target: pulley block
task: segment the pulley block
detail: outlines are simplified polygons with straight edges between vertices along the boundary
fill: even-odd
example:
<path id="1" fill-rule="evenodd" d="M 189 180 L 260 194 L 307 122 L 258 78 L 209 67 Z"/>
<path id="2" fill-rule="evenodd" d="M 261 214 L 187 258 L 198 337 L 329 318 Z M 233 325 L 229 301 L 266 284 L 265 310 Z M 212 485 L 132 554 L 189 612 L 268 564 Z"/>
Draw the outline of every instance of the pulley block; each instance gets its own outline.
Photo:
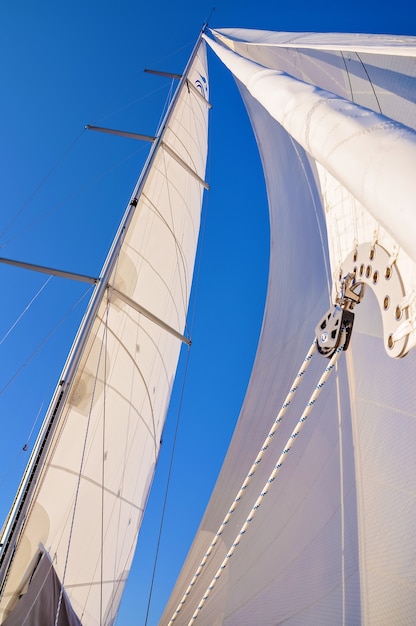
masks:
<path id="1" fill-rule="evenodd" d="M 354 319 L 354 313 L 348 309 L 344 309 L 335 304 L 322 318 L 316 327 L 315 331 L 318 351 L 322 355 L 331 358 L 340 345 L 342 328 L 344 327 L 346 332 L 346 338 L 343 350 L 348 348 L 352 331 Z"/>

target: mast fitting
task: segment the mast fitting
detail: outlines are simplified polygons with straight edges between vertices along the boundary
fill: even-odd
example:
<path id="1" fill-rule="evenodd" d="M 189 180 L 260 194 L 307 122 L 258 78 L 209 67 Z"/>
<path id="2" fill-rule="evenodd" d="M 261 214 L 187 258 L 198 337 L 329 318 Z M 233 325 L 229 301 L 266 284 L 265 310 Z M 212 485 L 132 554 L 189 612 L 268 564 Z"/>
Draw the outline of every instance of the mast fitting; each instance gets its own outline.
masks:
<path id="1" fill-rule="evenodd" d="M 378 303 L 383 328 L 382 335 L 386 353 L 393 358 L 402 358 L 414 345 L 412 319 L 415 310 L 411 293 L 407 293 L 400 271 L 398 260 L 398 250 L 389 251 L 374 241 L 360 244 L 345 258 L 335 279 L 333 289 L 333 305 L 315 328 L 318 351 L 325 356 L 331 357 L 339 342 L 340 328 L 346 322 L 347 338 L 344 350 L 348 347 L 354 318 L 352 310 L 362 299 L 367 288 L 371 289 Z"/>

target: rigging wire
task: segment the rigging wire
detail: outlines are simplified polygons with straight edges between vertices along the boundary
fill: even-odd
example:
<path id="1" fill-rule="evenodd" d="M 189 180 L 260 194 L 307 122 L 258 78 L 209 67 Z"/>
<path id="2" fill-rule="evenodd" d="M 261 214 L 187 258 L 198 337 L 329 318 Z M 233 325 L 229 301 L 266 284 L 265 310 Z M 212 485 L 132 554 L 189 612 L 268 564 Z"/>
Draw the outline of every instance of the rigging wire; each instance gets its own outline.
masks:
<path id="1" fill-rule="evenodd" d="M 175 426 L 164 496 L 155 555 L 144 626 L 147 626 L 148 622 L 159 555 L 161 539 L 164 526 L 164 521 L 169 493 L 170 482 L 173 468 L 177 437 L 179 431 L 180 419 L 182 411 L 182 405 L 185 391 L 190 353 L 191 346 L 188 346 L 187 354 L 184 369 Z M 194 326 L 194 322 L 198 297 L 198 291 L 200 280 L 201 267 L 204 247 L 206 224 L 208 212 L 209 198 L 209 194 L 204 194 L 204 203 L 201 218 L 198 247 L 194 272 L 194 277 L 192 286 L 193 296 L 192 301 L 188 309 L 188 314 L 187 318 L 190 318 L 190 322 L 186 321 L 185 325 L 190 337 L 192 337 L 192 330 Z M 206 171 L 210 172 L 211 162 L 210 153 L 208 153 Z M 211 126 L 208 124 L 208 133 L 211 134 Z"/>
<path id="2" fill-rule="evenodd" d="M 93 400 L 96 388 L 98 372 L 97 370 L 94 386 L 89 414 L 87 423 L 83 449 L 81 458 L 74 504 L 72 512 L 72 516 L 70 524 L 68 544 L 62 579 L 61 586 L 55 618 L 55 626 L 59 623 L 59 617 L 64 590 L 64 586 L 66 575 L 71 542 L 78 499 L 83 467 L 84 468 L 87 441 L 91 418 Z M 30 357 L 15 375 L 0 392 L 0 395 L 34 356 L 59 327 L 63 321 L 63 319 L 56 327 L 32 354 Z M 59 163 L 59 161 L 48 175 L 36 189 L 24 205 L 3 232 L 5 233 L 9 230 L 11 226 L 33 197 L 56 168 Z M 81 301 L 86 294 L 84 294 L 78 301 L 71 310 Z M 100 605 L 100 619 L 102 619 L 102 608 Z M 135 155 L 138 151 L 137 149 L 134 153 Z"/>
<path id="3" fill-rule="evenodd" d="M 297 374 L 282 406 L 272 425 L 272 426 L 255 459 L 230 508 L 219 527 L 210 545 L 197 569 L 194 574 L 192 579 L 169 623 L 172 623 L 182 607 L 196 582 L 201 572 L 236 508 L 241 501 L 248 486 L 265 454 L 270 444 L 272 439 L 285 415 L 298 389 L 303 376 L 307 370 L 317 347 L 315 339 L 314 340 Z"/>
<path id="4" fill-rule="evenodd" d="M 117 109 L 115 109 L 104 115 L 98 116 L 92 119 L 89 125 L 97 125 L 112 116 L 122 112 L 135 105 L 142 101 L 147 99 L 159 92 L 164 90 L 167 86 L 163 85 L 149 92 L 145 95 L 137 98 L 122 106 Z"/>
<path id="5" fill-rule="evenodd" d="M 6 467 L 2 467 L 3 472 L 0 476 L 0 489 L 3 489 L 6 483 L 15 472 L 16 469 L 20 463 L 21 455 L 22 451 L 27 452 L 31 438 L 35 429 L 37 423 L 42 411 L 44 404 L 43 400 L 38 411 L 35 419 L 32 425 L 30 432 L 21 448 L 14 453 L 13 458 L 11 458 Z M 24 468 L 20 468 L 17 472 L 22 475 Z"/>
<path id="6" fill-rule="evenodd" d="M 70 315 L 84 299 L 88 294 L 92 290 L 90 285 L 87 290 L 83 293 L 67 312 L 60 320 L 51 331 L 38 345 L 20 367 L 13 375 L 5 384 L 0 390 L 0 395 L 2 395 L 12 383 L 20 374 L 23 370 L 38 353 L 51 338 L 60 327 Z"/>
<path id="7" fill-rule="evenodd" d="M 148 99 L 152 96 L 166 89 L 166 85 L 165 83 L 160 86 L 146 93 L 146 94 L 136 98 L 124 105 L 105 114 L 96 116 L 91 123 L 91 125 L 96 125 L 112 116 L 122 112 L 139 103 Z M 176 55 L 186 49 L 188 49 L 194 45 L 194 41 L 191 41 L 173 51 L 167 55 L 152 62 L 151 63 L 155 65 L 159 65 L 168 59 Z M 169 88 L 169 92 L 166 98 L 165 105 L 157 127 L 158 129 L 164 116 L 164 112 L 168 106 L 171 98 L 175 79 L 173 79 L 170 87 Z"/>
<path id="8" fill-rule="evenodd" d="M 165 117 L 167 111 L 169 107 L 175 91 L 175 79 L 172 79 L 170 85 L 168 93 L 166 97 L 164 107 L 162 108 L 156 128 L 158 133 L 161 127 L 161 125 Z"/>
<path id="9" fill-rule="evenodd" d="M 6 225 L 0 233 L 0 241 L 8 233 L 13 225 L 33 200 L 76 145 L 86 131 L 85 126 L 56 161 L 49 171 L 30 194 Z M 94 184 L 99 180 L 131 158 L 144 148 L 143 145 L 125 158 L 118 162 L 112 167 L 88 183 L 82 186 L 79 190 L 72 194 L 39 217 L 28 224 L 15 235 L 0 244 L 0 247 L 3 248 L 47 215 L 59 208 L 86 188 Z M 103 120 L 136 104 L 165 89 L 166 85 L 162 85 L 144 96 L 135 99 L 129 103 L 99 118 Z M 172 89 L 172 84 L 165 102 L 165 109 L 168 105 L 171 97 Z"/>
<path id="10" fill-rule="evenodd" d="M 21 236 L 25 232 L 30 229 L 36 224 L 46 217 L 54 212 L 58 209 L 77 197 L 84 191 L 95 184 L 120 167 L 139 153 L 147 148 L 145 147 L 147 146 L 141 145 L 125 157 L 118 161 L 109 168 L 102 172 L 97 176 L 90 180 L 73 192 L 69 194 L 48 210 L 29 223 L 23 228 L 20 229 L 15 235 L 10 237 L 2 243 L 0 247 L 4 247 L 14 240 Z M 5 234 L 6 230 L 3 231 Z"/>
<path id="11" fill-rule="evenodd" d="M 52 278 L 52 274 L 46 280 L 29 302 L 21 313 L 12 325 L 0 340 L 0 347 L 9 335 L 14 329 L 36 300 L 45 288 Z"/>
<path id="12" fill-rule="evenodd" d="M 190 346 L 188 346 L 187 354 L 181 389 L 179 404 L 175 426 L 174 436 L 173 439 L 168 471 L 161 516 L 158 535 L 151 581 L 144 625 L 147 626 L 148 622 L 155 578 L 162 534 L 163 532 L 165 515 L 167 506 L 167 501 L 169 493 L 170 482 L 172 474 L 173 465 L 177 439 L 179 429 L 182 406 L 184 396 L 190 352 Z"/>
<path id="13" fill-rule="evenodd" d="M 0 234 L 0 240 L 5 235 L 17 219 L 23 212 L 45 184 L 54 172 L 72 150 L 81 137 L 85 130 L 84 128 L 69 146 L 63 153 L 45 176 L 23 204 L 17 211 L 12 219 L 8 223 Z M 3 246 L 6 244 L 2 244 L 2 248 Z"/>
<path id="14" fill-rule="evenodd" d="M 36 425 L 40 415 L 43 409 L 44 404 L 43 400 L 37 414 L 30 431 L 25 443 L 23 447 L 23 451 L 27 452 L 28 448 L 28 445 L 31 438 Z"/>
<path id="15" fill-rule="evenodd" d="M 182 411 L 182 407 L 185 391 L 191 346 L 188 346 L 182 381 L 173 439 L 166 482 L 164 497 L 159 528 L 153 568 L 145 619 L 144 626 L 147 626 L 150 610 L 160 548 L 161 539 L 164 527 L 164 521 L 169 493 L 170 483 L 175 455 L 176 445 Z M 192 337 L 192 330 L 194 323 L 200 274 L 203 252 L 206 221 L 208 211 L 206 209 L 202 214 L 199 241 L 199 253 L 197 257 L 194 274 L 194 280 L 192 288 L 194 292 L 192 307 L 190 318 L 190 324 L 186 323 L 186 327 L 189 328 L 189 336 Z M 207 209 L 209 196 L 205 195 L 205 206 Z M 209 163 L 206 168 L 209 169 Z"/>

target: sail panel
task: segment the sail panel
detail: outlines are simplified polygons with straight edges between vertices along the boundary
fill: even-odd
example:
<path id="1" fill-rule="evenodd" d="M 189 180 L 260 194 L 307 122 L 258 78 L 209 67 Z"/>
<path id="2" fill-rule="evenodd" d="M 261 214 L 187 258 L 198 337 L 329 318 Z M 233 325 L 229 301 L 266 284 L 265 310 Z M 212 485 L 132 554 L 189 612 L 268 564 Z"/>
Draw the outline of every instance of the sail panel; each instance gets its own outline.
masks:
<path id="1" fill-rule="evenodd" d="M 268 494 L 199 613 L 197 624 L 271 624 L 409 624 L 416 614 L 416 544 L 412 530 L 416 511 L 414 447 L 416 418 L 415 351 L 400 360 L 390 359 L 383 345 L 380 306 L 370 288 L 356 309 L 355 324 L 349 350 L 340 360 Z M 168 624 L 192 577 L 236 495 L 261 446 L 309 346 L 316 325 L 332 300 L 331 287 L 346 256 L 362 243 L 380 243 L 391 255 L 391 264 L 400 271 L 410 303 L 409 317 L 414 321 L 415 265 L 394 237 L 327 166 L 316 161 L 254 98 L 237 80 L 255 132 L 265 172 L 271 224 L 271 250 L 268 292 L 261 337 L 247 393 L 221 473 L 180 577 L 161 621 Z M 226 30 L 218 37 L 233 50 L 266 68 L 282 71 L 414 128 L 416 117 L 414 38 L 323 35 L 253 33 L 243 41 L 246 31 Z M 293 404 L 270 445 L 270 458 L 264 459 L 178 615 L 178 623 L 188 623 L 267 480 L 327 361 L 316 355 Z"/>
<path id="2" fill-rule="evenodd" d="M 324 408 L 319 406 L 295 444 L 282 469 L 282 477 L 277 478 L 200 613 L 197 622 L 204 624 L 244 624 L 305 623 L 306 618 L 321 624 L 319 618 L 326 614 L 331 624 L 342 611 L 343 598 L 353 598 L 356 614 L 360 615 L 358 572 L 357 528 L 354 516 L 346 520 L 344 510 L 355 506 L 354 474 L 351 464 L 341 472 L 340 462 L 339 423 L 345 421 L 343 446 L 351 445 L 352 432 L 349 417 L 349 393 L 336 379 L 346 377 L 345 363 L 341 363 L 337 375 L 329 382 L 322 400 Z M 312 340 L 317 319 L 328 306 L 330 285 L 328 259 L 322 250 L 322 239 L 327 234 L 314 172 L 305 153 L 250 95 L 243 86 L 239 85 L 254 122 L 266 177 L 270 210 L 271 250 L 268 293 L 261 338 L 244 404 L 219 478 L 180 578 L 160 623 L 168 623 L 195 571 L 245 478 L 278 412 Z M 263 488 L 325 365 L 315 357 L 308 370 L 309 383 L 299 388 L 292 410 L 281 424 L 238 507 L 221 535 L 220 541 L 198 578 L 177 619 L 179 623 L 187 623 Z M 346 560 L 342 560 L 343 535 Z M 303 229 L 310 234 L 305 241 Z"/>
<path id="3" fill-rule="evenodd" d="M 137 203 L 98 309 L 70 392 L 68 396 L 33 499 L 2 602 L 2 614 L 6 616 L 21 590 L 22 576 L 29 575 L 41 543 L 45 546 L 74 609 L 84 626 L 113 623 L 130 566 L 161 443 L 161 437 L 181 345 L 181 340 L 117 296 L 122 294 L 180 333 L 184 333 L 199 227 L 203 187 L 190 170 L 204 180 L 207 149 L 207 105 L 183 83 L 162 138 L 185 164 L 186 168 L 159 145 L 152 157 L 150 169 L 137 197 Z M 189 70 L 188 79 L 208 99 L 206 52 L 202 43 Z M 136 190 L 131 204 L 136 205 Z"/>

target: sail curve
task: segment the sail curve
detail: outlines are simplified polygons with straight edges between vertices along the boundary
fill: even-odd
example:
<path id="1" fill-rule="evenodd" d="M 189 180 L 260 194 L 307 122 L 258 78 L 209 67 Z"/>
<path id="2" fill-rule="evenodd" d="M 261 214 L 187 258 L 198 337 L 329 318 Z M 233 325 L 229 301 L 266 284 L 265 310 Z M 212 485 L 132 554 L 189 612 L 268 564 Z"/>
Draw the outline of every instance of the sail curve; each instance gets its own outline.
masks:
<path id="1" fill-rule="evenodd" d="M 415 568 L 416 542 L 411 532 L 416 506 L 414 489 L 410 486 L 416 475 L 409 442 L 416 439 L 416 393 L 412 379 L 416 364 L 414 350 L 402 359 L 391 359 L 383 346 L 380 306 L 370 291 L 356 308 L 354 329 L 349 349 L 338 364 L 279 475 L 213 589 L 209 585 L 272 470 L 326 362 L 316 356 L 290 410 L 237 508 L 221 535 L 221 545 L 214 550 L 187 597 L 180 603 L 186 588 L 235 497 L 291 385 L 292 379 L 308 348 L 318 320 L 334 300 L 333 285 L 346 258 L 362 244 L 380 243 L 390 254 L 390 266 L 401 273 L 410 303 L 414 292 L 415 264 L 389 230 L 370 214 L 369 208 L 306 146 L 299 143 L 281 119 L 277 122 L 237 76 L 237 82 L 252 123 L 264 168 L 270 212 L 271 247 L 269 282 L 262 332 L 247 393 L 225 461 L 198 532 L 160 623 L 190 623 L 201 600 L 210 592 L 194 623 L 236 625 L 247 624 L 407 624 L 416 615 Z M 381 37 L 368 35 L 284 34 L 233 29 L 213 33 L 239 64 L 241 56 L 267 69 L 286 73 L 415 129 L 415 38 Z M 403 456 L 396 448 L 404 446 Z"/>

